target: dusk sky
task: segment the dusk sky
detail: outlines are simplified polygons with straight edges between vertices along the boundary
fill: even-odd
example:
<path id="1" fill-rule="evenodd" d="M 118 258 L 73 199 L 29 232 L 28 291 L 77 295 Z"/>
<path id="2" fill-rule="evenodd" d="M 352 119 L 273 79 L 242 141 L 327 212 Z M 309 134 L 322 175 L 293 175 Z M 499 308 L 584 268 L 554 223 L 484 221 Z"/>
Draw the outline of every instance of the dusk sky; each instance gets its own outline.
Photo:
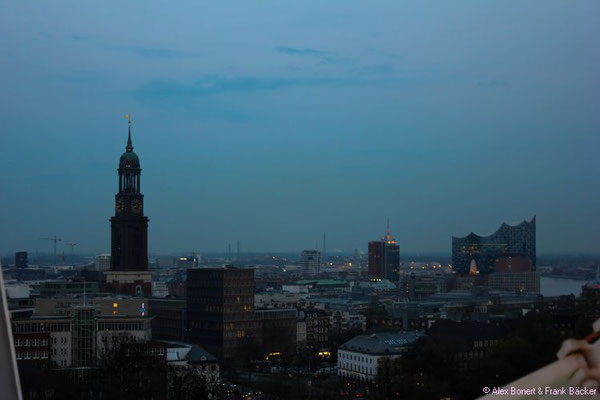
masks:
<path id="1" fill-rule="evenodd" d="M 313 247 L 326 231 L 328 251 L 366 251 L 367 242 L 384 235 L 387 216 L 402 252 L 451 251 L 451 235 L 493 233 L 503 221 L 515 223 L 537 215 L 537 252 L 596 252 L 600 243 L 600 4 L 597 0 L 504 2 L 460 1 L 343 1 L 161 2 L 3 1 L 0 5 L 0 146 L 2 150 L 0 254 L 21 250 L 50 252 L 53 245 L 38 238 L 54 235 L 79 243 L 75 251 L 92 253 L 110 251 L 110 218 L 114 213 L 118 161 L 128 139 L 125 114 L 132 114 L 133 144 L 141 162 L 150 253 L 224 251 L 239 238 L 245 251 L 297 251 Z"/>

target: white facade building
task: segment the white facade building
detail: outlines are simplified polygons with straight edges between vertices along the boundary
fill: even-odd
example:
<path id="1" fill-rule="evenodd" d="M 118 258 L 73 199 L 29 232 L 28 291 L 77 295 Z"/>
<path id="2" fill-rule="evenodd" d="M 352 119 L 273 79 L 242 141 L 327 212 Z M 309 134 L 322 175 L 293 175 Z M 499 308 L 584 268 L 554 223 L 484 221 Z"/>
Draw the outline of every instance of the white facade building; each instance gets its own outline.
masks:
<path id="1" fill-rule="evenodd" d="M 74 318 L 66 316 L 56 316 L 52 317 L 33 317 L 26 319 L 12 320 L 12 328 L 17 360 L 28 359 L 50 360 L 52 365 L 56 367 L 69 367 L 76 366 L 73 356 L 74 343 L 73 339 L 74 327 Z M 91 341 L 89 345 L 90 356 L 100 359 L 111 350 L 116 348 L 122 343 L 142 343 L 151 340 L 151 317 L 96 316 L 92 323 L 94 328 L 90 333 L 89 337 Z"/>
<path id="2" fill-rule="evenodd" d="M 405 332 L 404 331 L 395 333 L 385 332 L 357 336 L 340 346 L 338 350 L 338 375 L 343 378 L 365 381 L 373 381 L 376 377 L 378 373 L 378 367 L 383 359 L 391 359 L 398 358 L 412 346 L 421 337 L 425 335 L 420 332 Z"/>
<path id="3" fill-rule="evenodd" d="M 300 261 L 299 263 L 301 267 L 303 273 L 312 275 L 320 273 L 321 261 L 321 253 L 316 250 L 304 250 L 301 254 Z"/>
<path id="4" fill-rule="evenodd" d="M 99 358 L 118 348 L 121 343 L 143 343 L 151 340 L 151 319 L 144 317 L 97 317 L 96 349 L 98 358 Z"/>
<path id="5" fill-rule="evenodd" d="M 100 254 L 95 257 L 95 266 L 97 271 L 106 271 L 110 270 L 111 258 L 111 254 L 109 253 L 102 253 L 104 254 Z"/>

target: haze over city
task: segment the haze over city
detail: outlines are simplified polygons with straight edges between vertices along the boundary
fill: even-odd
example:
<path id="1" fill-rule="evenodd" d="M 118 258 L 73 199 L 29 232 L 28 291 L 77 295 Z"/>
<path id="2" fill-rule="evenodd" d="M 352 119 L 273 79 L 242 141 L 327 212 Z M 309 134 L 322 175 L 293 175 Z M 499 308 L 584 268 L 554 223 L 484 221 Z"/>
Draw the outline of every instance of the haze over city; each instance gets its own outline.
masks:
<path id="1" fill-rule="evenodd" d="M 149 222 L 149 252 L 222 251 L 239 239 L 245 251 L 295 251 L 313 247 L 325 231 L 330 251 L 366 250 L 366 243 L 384 234 L 387 216 L 402 252 L 435 251 L 450 253 L 451 235 L 494 232 L 502 221 L 519 222 L 537 215 L 538 252 L 593 252 L 600 242 L 599 167 L 600 48 L 599 2 L 544 1 L 521 3 L 440 2 L 420 4 L 341 2 L 263 2 L 241 3 L 232 8 L 219 3 L 189 5 L 185 9 L 165 4 L 106 2 L 101 4 L 5 2 L 0 5 L 0 36 L 1 65 L 0 146 L 3 151 L 0 251 L 50 251 L 50 244 L 38 239 L 55 234 L 78 243 L 79 252 L 102 252 L 110 249 L 109 219 L 113 212 L 118 160 L 127 140 L 127 123 L 122 114 L 132 114 L 132 140 L 143 170 L 142 190 Z"/>

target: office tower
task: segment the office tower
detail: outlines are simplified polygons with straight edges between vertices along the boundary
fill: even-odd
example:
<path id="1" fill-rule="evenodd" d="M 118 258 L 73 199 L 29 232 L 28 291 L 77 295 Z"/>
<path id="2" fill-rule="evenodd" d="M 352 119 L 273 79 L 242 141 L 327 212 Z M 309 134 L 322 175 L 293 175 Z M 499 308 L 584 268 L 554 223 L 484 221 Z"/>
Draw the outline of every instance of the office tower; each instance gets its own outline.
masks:
<path id="1" fill-rule="evenodd" d="M 399 252 L 399 247 L 395 239 L 391 235 L 389 229 L 388 229 L 385 236 L 381 240 L 375 241 L 368 242 L 368 270 L 370 276 L 382 279 L 387 279 L 393 282 L 397 282 L 399 279 L 399 267 L 400 263 Z"/>
<path id="2" fill-rule="evenodd" d="M 141 296 L 151 296 L 151 275 L 148 271 L 147 242 L 147 232 L 148 220 L 143 211 L 143 196 L 141 192 L 141 169 L 138 156 L 133 150 L 131 135 L 131 122 L 129 122 L 128 138 L 125 152 L 121 155 L 118 170 L 118 192 L 115 197 L 115 215 L 110 219 L 111 225 L 111 263 L 110 271 L 106 273 L 107 284 L 119 293 Z"/>
<path id="3" fill-rule="evenodd" d="M 528 270 L 535 271 L 536 267 L 536 216 L 529 221 L 525 221 L 513 226 L 503 223 L 497 231 L 488 236 L 481 236 L 471 233 L 464 237 L 452 237 L 452 267 L 458 274 L 468 274 L 474 263 L 479 273 L 486 274 L 495 271 L 495 266 L 505 269 L 512 268 L 512 262 L 519 262 L 519 271 Z"/>
<path id="4" fill-rule="evenodd" d="M 300 260 L 300 264 L 302 272 L 308 274 L 314 275 L 320 273 L 321 259 L 321 253 L 316 250 L 304 250 L 301 254 Z"/>
<path id="5" fill-rule="evenodd" d="M 24 251 L 22 252 L 16 252 L 15 255 L 15 267 L 18 268 L 27 268 L 28 266 L 28 253 Z"/>
<path id="6" fill-rule="evenodd" d="M 189 340 L 193 343 L 198 344 L 222 359 L 235 357 L 242 346 L 258 340 L 259 325 L 254 317 L 254 270 L 227 266 L 222 268 L 213 268 L 191 269 L 187 270 L 187 307 L 189 331 Z"/>
<path id="7" fill-rule="evenodd" d="M 111 254 L 109 253 L 102 253 L 104 254 L 100 254 L 95 257 L 95 266 L 97 271 L 105 271 L 110 270 L 111 264 Z"/>

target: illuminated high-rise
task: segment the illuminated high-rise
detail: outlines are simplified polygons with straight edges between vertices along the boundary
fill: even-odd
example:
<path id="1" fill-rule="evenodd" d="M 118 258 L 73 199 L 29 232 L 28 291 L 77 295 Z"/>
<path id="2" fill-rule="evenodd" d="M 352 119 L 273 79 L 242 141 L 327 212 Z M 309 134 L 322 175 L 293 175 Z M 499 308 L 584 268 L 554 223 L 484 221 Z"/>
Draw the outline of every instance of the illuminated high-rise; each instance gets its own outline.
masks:
<path id="1" fill-rule="evenodd" d="M 399 268 L 400 264 L 399 247 L 395 239 L 390 233 L 389 229 L 388 229 L 385 236 L 381 238 L 381 240 L 368 242 L 368 266 L 369 276 L 382 279 L 387 279 L 393 282 L 397 282 L 399 279 Z"/>

